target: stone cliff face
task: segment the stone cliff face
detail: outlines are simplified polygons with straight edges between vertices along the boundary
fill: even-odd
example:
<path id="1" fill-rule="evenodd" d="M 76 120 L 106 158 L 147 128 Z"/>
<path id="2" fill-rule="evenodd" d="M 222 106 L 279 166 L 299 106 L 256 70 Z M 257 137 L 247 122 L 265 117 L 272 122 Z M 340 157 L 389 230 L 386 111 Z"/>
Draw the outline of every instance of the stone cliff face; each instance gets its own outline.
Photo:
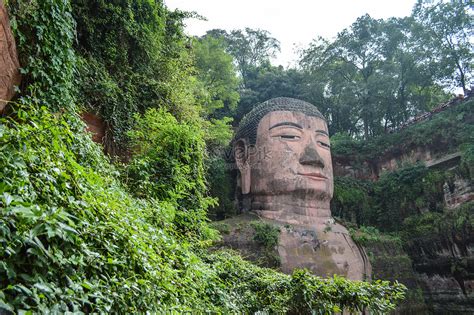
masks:
<path id="1" fill-rule="evenodd" d="M 92 135 L 92 140 L 97 143 L 102 144 L 103 144 L 103 140 L 105 136 L 106 130 L 106 126 L 103 120 L 98 116 L 91 113 L 85 112 L 81 114 L 81 119 L 85 122 L 86 126 L 86 131 L 91 133 Z"/>
<path id="2" fill-rule="evenodd" d="M 474 231 L 471 218 L 474 214 L 474 204 L 470 203 L 461 207 L 470 215 L 471 222 L 463 222 L 459 219 L 452 224 L 448 224 L 447 228 L 440 233 L 432 232 L 425 235 L 418 235 L 408 242 L 406 250 L 413 261 L 413 269 L 416 273 L 427 303 L 435 313 L 474 314 Z M 447 211 L 460 211 L 459 208 Z"/>
<path id="3" fill-rule="evenodd" d="M 452 210 L 466 203 L 474 200 L 474 185 L 472 184 L 472 180 L 464 178 L 460 176 L 455 176 L 454 180 L 451 183 L 445 182 L 444 187 L 444 199 L 446 208 Z"/>
<path id="4" fill-rule="evenodd" d="M 17 54 L 15 42 L 11 31 L 10 24 L 7 12 L 2 0 L 0 0 L 0 112 L 2 112 L 6 105 L 6 101 L 11 100 L 15 93 L 14 86 L 19 86 L 21 79 L 19 71 L 19 67 L 20 67 Z"/>
<path id="5" fill-rule="evenodd" d="M 392 281 L 397 281 L 404 284 L 409 289 L 404 301 L 397 310 L 397 313 L 404 314 L 429 314 L 429 308 L 424 299 L 423 294 L 421 281 L 413 269 L 413 263 L 411 259 L 399 242 L 392 240 L 388 238 L 370 242 L 366 242 L 364 245 L 370 260 L 372 267 L 372 275 L 373 279 L 382 279 Z"/>
<path id="6" fill-rule="evenodd" d="M 373 279 L 396 280 L 405 284 L 409 289 L 406 303 L 399 308 L 399 313 L 420 314 L 474 314 L 474 221 L 474 187 L 472 179 L 464 177 L 457 172 L 455 176 L 444 180 L 444 211 L 441 215 L 448 218 L 453 217 L 452 221 L 442 222 L 443 226 L 431 225 L 425 234 L 413 235 L 409 241 L 403 247 L 393 244 L 376 243 L 364 245 L 371 260 Z M 460 160 L 458 154 L 447 154 L 438 158 L 425 161 L 426 165 L 433 165 L 437 167 L 452 170 L 459 168 Z M 460 217 L 456 216 L 461 210 L 467 215 Z M 394 159 L 393 165 L 401 165 Z M 422 156 L 430 157 L 429 153 Z M 445 161 L 438 163 L 432 163 L 437 161 Z"/>

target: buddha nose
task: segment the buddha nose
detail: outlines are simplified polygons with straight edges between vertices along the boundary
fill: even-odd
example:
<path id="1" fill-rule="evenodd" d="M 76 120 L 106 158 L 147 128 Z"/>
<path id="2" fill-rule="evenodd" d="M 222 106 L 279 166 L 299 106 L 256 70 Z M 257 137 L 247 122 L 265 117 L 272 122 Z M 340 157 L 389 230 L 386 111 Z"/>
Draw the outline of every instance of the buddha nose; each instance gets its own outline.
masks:
<path id="1" fill-rule="evenodd" d="M 321 168 L 325 167 L 323 159 L 321 157 L 314 146 L 308 145 L 305 149 L 299 160 L 300 164 L 305 165 L 309 165 L 316 166 Z"/>

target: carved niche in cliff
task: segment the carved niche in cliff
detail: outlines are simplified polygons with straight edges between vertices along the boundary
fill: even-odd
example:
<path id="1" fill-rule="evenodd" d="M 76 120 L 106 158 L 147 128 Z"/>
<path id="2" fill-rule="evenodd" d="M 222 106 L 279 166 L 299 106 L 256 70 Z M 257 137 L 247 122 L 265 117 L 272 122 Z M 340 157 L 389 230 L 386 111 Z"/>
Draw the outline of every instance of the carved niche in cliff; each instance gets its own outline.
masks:
<path id="1" fill-rule="evenodd" d="M 6 101 L 11 100 L 15 93 L 14 88 L 15 85 L 19 86 L 21 78 L 19 71 L 19 63 L 14 38 L 11 31 L 8 15 L 2 0 L 0 0 L 0 111 L 1 113 L 6 105 Z"/>
<path id="2" fill-rule="evenodd" d="M 307 268 L 315 274 L 326 277 L 336 274 L 355 280 L 361 280 L 370 274 L 370 265 L 362 249 L 353 242 L 346 229 L 331 217 L 330 208 L 330 201 L 333 195 L 333 173 L 327 124 L 322 114 L 312 104 L 291 98 L 275 98 L 258 105 L 242 120 L 233 143 L 235 159 L 240 175 L 238 184 L 252 211 L 266 220 L 276 222 L 281 226 L 278 247 L 282 271 L 290 272 L 295 268 Z"/>

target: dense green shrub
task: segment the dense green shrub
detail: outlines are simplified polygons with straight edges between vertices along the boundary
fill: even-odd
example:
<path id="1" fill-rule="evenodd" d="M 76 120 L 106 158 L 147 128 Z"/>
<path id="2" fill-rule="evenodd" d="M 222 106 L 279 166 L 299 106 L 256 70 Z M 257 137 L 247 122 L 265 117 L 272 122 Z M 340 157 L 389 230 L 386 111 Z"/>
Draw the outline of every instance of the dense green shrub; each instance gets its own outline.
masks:
<path id="1" fill-rule="evenodd" d="M 114 169 L 110 167 L 98 148 L 80 130 L 82 126 L 75 117 L 60 115 L 53 116 L 44 109 L 27 112 L 19 108 L 14 119 L 1 119 L 2 170 L 2 199 L 1 236 L 2 250 L 0 255 L 2 263 L 1 300 L 4 308 L 17 310 L 28 309 L 44 312 L 84 311 L 89 312 L 108 312 L 113 310 L 134 311 L 147 307 L 158 308 L 151 301 L 164 298 L 164 290 L 158 288 L 156 284 L 166 285 L 166 278 L 173 275 L 171 264 L 161 262 L 170 258 L 160 254 L 160 248 L 177 246 L 166 234 L 157 230 L 157 226 L 165 224 L 169 209 L 161 208 L 157 202 L 133 200 L 114 178 Z M 158 263 L 161 267 L 160 272 L 154 268 Z M 157 222 L 153 226 L 146 221 Z M 70 125 L 79 127 L 71 130 Z"/>
<path id="2" fill-rule="evenodd" d="M 403 220 L 413 215 L 417 215 L 425 211 L 440 212 L 443 207 L 443 183 L 454 175 L 449 171 L 430 170 L 422 164 L 404 166 L 394 171 L 382 173 L 378 181 L 373 182 L 346 177 L 336 177 L 334 195 L 331 205 L 332 214 L 344 220 L 366 226 L 375 226 L 383 231 L 398 231 L 402 228 Z"/>
<path id="3" fill-rule="evenodd" d="M 191 121 L 198 121 L 201 110 L 193 95 L 197 80 L 192 76 L 194 71 L 192 53 L 182 26 L 183 13 L 169 11 L 160 0 L 128 0 L 120 1 L 72 0 L 72 14 L 77 23 L 77 41 L 74 48 L 80 60 L 76 77 L 78 89 L 78 104 L 86 110 L 99 114 L 106 121 L 108 128 L 105 141 L 107 153 L 123 155 L 128 148 L 128 140 L 127 133 L 132 129 L 134 122 L 133 117 L 134 113 L 143 113 L 149 108 L 167 108 L 178 120 Z"/>
<path id="4" fill-rule="evenodd" d="M 374 187 L 375 193 L 375 200 L 377 207 L 377 225 L 386 230 L 399 229 L 403 221 L 403 219 L 411 215 L 420 213 L 423 200 L 422 178 L 427 174 L 427 170 L 423 165 L 418 165 L 414 167 L 409 166 L 395 171 L 382 174 L 379 180 Z"/>
<path id="5" fill-rule="evenodd" d="M 273 248 L 278 245 L 278 240 L 280 232 L 279 228 L 271 224 L 265 222 L 259 221 L 252 221 L 251 224 L 255 231 L 254 238 L 253 240 L 267 248 Z"/>
<path id="6" fill-rule="evenodd" d="M 253 237 L 253 241 L 259 245 L 259 256 L 261 257 L 257 262 L 259 265 L 268 267 L 277 268 L 281 266 L 281 261 L 280 256 L 278 253 L 278 249 L 277 247 L 280 233 L 280 229 L 279 227 L 264 221 L 251 221 L 250 224 L 254 231 Z"/>
<path id="7" fill-rule="evenodd" d="M 130 163 L 126 167 L 126 176 L 125 180 L 130 190 L 137 196 L 141 198 L 153 198 L 171 203 L 176 207 L 175 222 L 178 228 L 184 232 L 193 232 L 203 233 L 206 227 L 202 225 L 206 217 L 206 211 L 209 206 L 215 204 L 215 200 L 206 196 L 207 189 L 204 174 L 204 167 L 203 163 L 205 152 L 205 146 L 202 129 L 197 125 L 177 121 L 171 114 L 164 110 L 149 109 L 144 115 L 135 115 L 135 128 L 129 132 L 130 141 L 134 149 Z"/>
<path id="8" fill-rule="evenodd" d="M 447 211 L 440 213 L 435 213 L 429 212 L 407 218 L 403 223 L 404 227 L 402 234 L 404 241 L 410 246 L 416 246 L 416 243 L 423 243 L 428 247 L 434 249 L 439 245 L 447 242 L 456 243 L 461 243 L 468 244 L 467 240 L 472 237 L 474 229 L 474 202 L 470 202 L 461 206 L 455 210 Z"/>
<path id="9" fill-rule="evenodd" d="M 372 285 L 365 282 L 353 282 L 337 276 L 331 279 L 323 280 L 318 277 L 311 276 L 307 270 L 297 270 L 290 276 L 268 269 L 256 267 L 249 263 L 232 256 L 229 252 L 222 252 L 206 257 L 207 261 L 212 262 L 218 273 L 220 279 L 224 280 L 225 286 L 242 299 L 238 301 L 243 312 L 248 313 L 262 312 L 275 313 L 302 314 L 331 314 L 339 312 L 343 309 L 353 311 L 361 311 L 368 308 L 373 314 L 384 314 L 393 309 L 393 304 L 387 303 L 388 299 L 393 302 L 404 296 L 404 286 L 398 283 L 388 286 L 387 281 L 375 281 Z"/>

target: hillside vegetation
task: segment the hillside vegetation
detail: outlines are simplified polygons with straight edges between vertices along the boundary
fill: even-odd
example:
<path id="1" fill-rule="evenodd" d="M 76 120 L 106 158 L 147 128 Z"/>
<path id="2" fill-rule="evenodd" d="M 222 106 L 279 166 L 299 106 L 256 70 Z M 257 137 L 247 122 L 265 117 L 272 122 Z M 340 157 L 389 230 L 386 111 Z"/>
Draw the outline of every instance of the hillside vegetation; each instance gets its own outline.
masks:
<path id="1" fill-rule="evenodd" d="M 207 223 L 207 210 L 217 201 L 207 196 L 205 173 L 206 149 L 226 142 L 230 136 L 229 120 L 219 114 L 218 109 L 235 107 L 236 95 L 209 83 L 195 66 L 194 42 L 183 34 L 182 20 L 188 13 L 170 11 L 158 0 L 127 0 L 116 2 L 84 0 L 43 0 L 23 1 L 9 0 L 7 4 L 21 59 L 23 80 L 18 99 L 10 104 L 0 122 L 0 179 L 0 312 L 81 313 L 184 312 L 251 313 L 259 311 L 300 314 L 339 312 L 343 309 L 358 311 L 369 309 L 374 313 L 387 313 L 404 297 L 404 285 L 379 281 L 371 283 L 349 281 L 339 277 L 323 280 L 299 269 L 290 275 L 255 266 L 229 251 L 210 252 L 207 247 L 220 236 Z M 105 140 L 106 150 L 113 158 L 106 157 L 99 145 L 93 143 L 78 115 L 81 111 L 93 111 L 105 119 L 109 127 Z"/>

